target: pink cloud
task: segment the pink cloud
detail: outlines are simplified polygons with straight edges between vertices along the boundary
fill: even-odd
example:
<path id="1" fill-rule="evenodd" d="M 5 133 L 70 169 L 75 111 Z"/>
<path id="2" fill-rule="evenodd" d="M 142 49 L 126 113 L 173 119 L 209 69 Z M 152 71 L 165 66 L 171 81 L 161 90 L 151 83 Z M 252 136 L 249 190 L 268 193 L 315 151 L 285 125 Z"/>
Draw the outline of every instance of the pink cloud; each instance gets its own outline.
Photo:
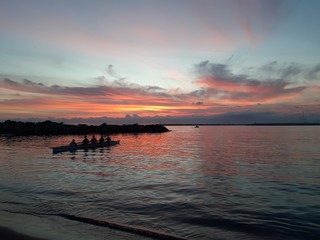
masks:
<path id="1" fill-rule="evenodd" d="M 222 100 L 226 103 L 238 102 L 247 103 L 272 102 L 295 97 L 301 95 L 306 88 L 306 86 L 293 87 L 291 82 L 285 79 L 269 80 L 261 80 L 250 78 L 246 75 L 237 75 L 233 74 L 227 65 L 210 63 L 206 61 L 196 65 L 196 70 L 199 77 L 196 83 L 205 88 L 203 94 L 210 96 L 213 98 Z"/>

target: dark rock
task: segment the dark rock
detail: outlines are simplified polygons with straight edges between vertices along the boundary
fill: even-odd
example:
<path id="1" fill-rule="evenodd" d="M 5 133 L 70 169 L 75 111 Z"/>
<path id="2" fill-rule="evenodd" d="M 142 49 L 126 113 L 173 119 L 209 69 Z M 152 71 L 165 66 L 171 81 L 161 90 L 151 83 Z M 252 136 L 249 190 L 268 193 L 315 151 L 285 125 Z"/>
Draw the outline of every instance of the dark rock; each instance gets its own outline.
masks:
<path id="1" fill-rule="evenodd" d="M 49 121 L 40 122 L 36 123 L 32 122 L 24 122 L 7 120 L 7 121 L 0 123 L 0 134 L 26 135 L 54 135 L 77 134 L 103 134 L 126 133 L 161 133 L 169 131 L 165 126 L 156 124 L 152 125 L 140 125 L 136 124 L 130 125 L 109 125 L 104 123 L 99 126 L 90 125 L 82 124 L 75 125 L 71 125 Z"/>

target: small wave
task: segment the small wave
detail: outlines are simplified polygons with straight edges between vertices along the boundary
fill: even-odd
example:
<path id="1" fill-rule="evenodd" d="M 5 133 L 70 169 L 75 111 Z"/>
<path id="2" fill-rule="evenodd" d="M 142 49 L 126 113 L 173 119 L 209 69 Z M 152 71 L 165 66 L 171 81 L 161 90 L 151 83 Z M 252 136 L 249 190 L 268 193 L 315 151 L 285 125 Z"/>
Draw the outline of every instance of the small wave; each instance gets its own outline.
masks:
<path id="1" fill-rule="evenodd" d="M 26 203 L 14 201 L 4 201 L 0 203 L 6 204 L 13 205 L 26 205 Z"/>
<path id="2" fill-rule="evenodd" d="M 35 213 L 23 211 L 17 211 L 4 209 L 0 209 L 0 211 L 6 212 L 14 214 L 24 214 L 39 217 L 52 216 L 56 216 L 64 218 L 69 220 L 76 221 L 97 226 L 108 227 L 108 228 L 126 232 L 135 234 L 140 235 L 146 237 L 150 237 L 155 239 L 172 240 L 187 240 L 184 238 L 165 233 L 154 230 L 148 229 L 142 227 L 130 225 L 125 224 L 116 222 L 111 220 L 100 220 L 89 218 L 83 217 L 67 214 L 51 214 Z"/>
<path id="3" fill-rule="evenodd" d="M 234 232 L 239 232 L 248 233 L 252 234 L 258 238 L 263 237 L 261 236 L 268 237 L 272 239 L 281 239 L 285 238 L 296 239 L 318 239 L 319 234 L 318 225 L 313 223 L 313 225 L 300 222 L 299 225 L 288 220 L 284 218 L 279 218 L 274 216 L 268 220 L 258 221 L 258 218 L 254 220 L 246 219 L 229 219 L 223 218 L 216 216 L 209 216 L 205 218 L 204 217 L 200 218 L 195 217 L 184 219 L 184 221 L 193 225 L 204 226 L 218 228 L 228 230 Z"/>
<path id="4" fill-rule="evenodd" d="M 254 234 L 258 236 L 261 235 L 271 235 L 275 234 L 271 232 L 266 229 L 262 228 L 258 228 L 258 227 L 251 224 L 236 221 L 229 219 L 224 219 L 219 217 L 201 218 L 194 217 L 192 218 L 186 219 L 183 221 L 191 224 L 194 225 L 202 226 L 211 227 L 223 229 L 231 231 L 235 231 Z"/>
<path id="5" fill-rule="evenodd" d="M 66 214 L 60 214 L 56 216 L 58 216 L 71 220 L 81 222 L 98 226 L 108 227 L 109 228 L 127 232 L 137 234 L 142 236 L 156 238 L 156 239 L 173 240 L 184 240 L 186 239 L 180 237 L 165 233 L 163 233 L 153 230 L 140 227 L 136 226 L 133 226 L 116 222 L 108 220 L 99 220 L 90 218 L 82 217 Z"/>

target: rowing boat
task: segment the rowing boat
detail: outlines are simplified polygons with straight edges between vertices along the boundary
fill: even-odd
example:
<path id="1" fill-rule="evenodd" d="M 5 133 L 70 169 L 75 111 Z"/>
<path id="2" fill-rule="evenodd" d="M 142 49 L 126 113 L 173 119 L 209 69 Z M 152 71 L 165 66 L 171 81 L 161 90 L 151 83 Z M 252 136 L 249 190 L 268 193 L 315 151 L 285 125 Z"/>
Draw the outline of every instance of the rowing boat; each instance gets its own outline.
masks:
<path id="1" fill-rule="evenodd" d="M 64 146 L 52 147 L 53 153 L 56 153 L 68 151 L 74 151 L 80 149 L 85 149 L 85 150 L 89 149 L 93 149 L 105 147 L 108 147 L 116 145 L 120 143 L 120 140 L 115 141 L 111 140 L 113 141 L 100 143 L 92 144 L 84 144 L 72 146 L 68 145 L 69 146 Z"/>

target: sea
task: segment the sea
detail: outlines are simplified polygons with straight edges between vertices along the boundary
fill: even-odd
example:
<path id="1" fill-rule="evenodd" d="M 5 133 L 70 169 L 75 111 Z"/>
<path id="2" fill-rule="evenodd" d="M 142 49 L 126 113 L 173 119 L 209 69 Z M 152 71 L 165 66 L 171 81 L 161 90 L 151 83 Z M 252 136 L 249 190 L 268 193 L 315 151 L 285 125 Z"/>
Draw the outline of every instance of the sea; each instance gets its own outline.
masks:
<path id="1" fill-rule="evenodd" d="M 27 234 L 48 239 L 84 239 L 88 240 L 105 239 L 147 239 L 151 236 L 162 239 L 199 239 L 203 240 L 258 239 L 264 240 L 285 239 L 320 239 L 320 126 L 201 126 L 197 129 L 193 126 L 168 126 L 169 132 L 158 134 L 125 134 L 111 135 L 113 140 L 120 140 L 120 145 L 92 150 L 82 150 L 53 154 L 51 147 L 68 144 L 73 138 L 80 142 L 84 136 L 78 135 L 48 136 L 20 136 L 0 135 L 0 226 L 8 227 Z"/>

